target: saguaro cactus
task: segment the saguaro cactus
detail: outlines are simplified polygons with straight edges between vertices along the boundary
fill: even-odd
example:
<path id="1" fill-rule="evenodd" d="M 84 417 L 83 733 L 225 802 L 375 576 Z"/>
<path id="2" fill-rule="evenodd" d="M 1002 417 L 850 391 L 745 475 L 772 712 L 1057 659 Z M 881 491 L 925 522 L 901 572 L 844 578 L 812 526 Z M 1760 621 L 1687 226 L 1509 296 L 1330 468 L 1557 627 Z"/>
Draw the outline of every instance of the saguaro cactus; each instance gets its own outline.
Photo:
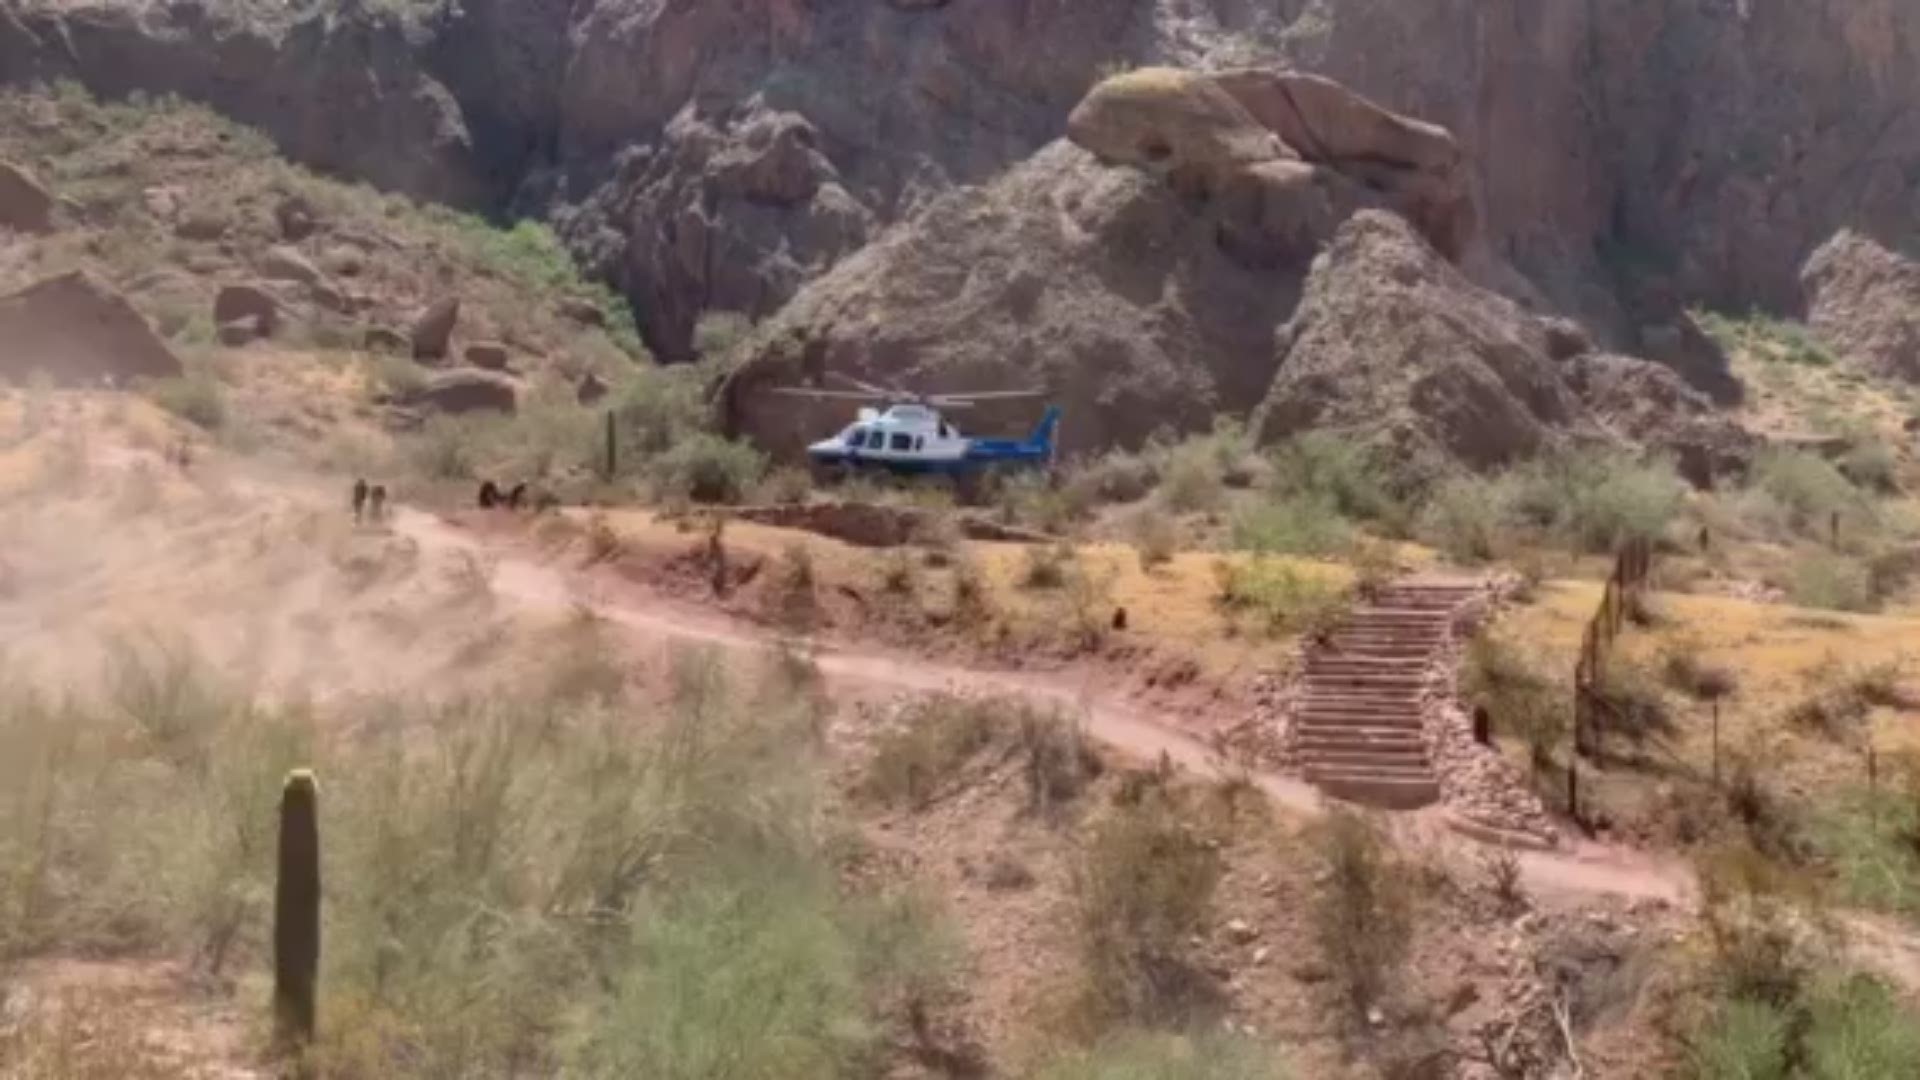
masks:
<path id="1" fill-rule="evenodd" d="M 278 861 L 274 919 L 274 1003 L 277 1040 L 284 1049 L 296 1048 L 312 1040 L 316 1019 L 315 997 L 320 946 L 320 856 L 317 816 L 317 785 L 311 770 L 301 769 L 290 772 L 285 781 L 280 805 Z"/>

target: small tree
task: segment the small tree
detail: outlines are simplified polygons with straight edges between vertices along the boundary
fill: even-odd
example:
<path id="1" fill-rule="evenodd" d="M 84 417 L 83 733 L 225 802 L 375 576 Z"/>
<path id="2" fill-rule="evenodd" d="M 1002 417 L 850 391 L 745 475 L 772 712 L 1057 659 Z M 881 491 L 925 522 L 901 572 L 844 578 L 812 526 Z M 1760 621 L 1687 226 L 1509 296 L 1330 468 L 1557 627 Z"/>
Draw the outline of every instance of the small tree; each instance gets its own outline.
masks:
<path id="1" fill-rule="evenodd" d="M 1315 925 L 1320 946 L 1345 1001 L 1357 1015 L 1363 1015 L 1382 998 L 1392 974 L 1405 957 L 1412 928 L 1411 900 L 1402 869 L 1391 858 L 1384 838 L 1370 821 L 1351 811 L 1336 810 L 1322 827 L 1316 843 L 1329 875 L 1315 903 Z"/>

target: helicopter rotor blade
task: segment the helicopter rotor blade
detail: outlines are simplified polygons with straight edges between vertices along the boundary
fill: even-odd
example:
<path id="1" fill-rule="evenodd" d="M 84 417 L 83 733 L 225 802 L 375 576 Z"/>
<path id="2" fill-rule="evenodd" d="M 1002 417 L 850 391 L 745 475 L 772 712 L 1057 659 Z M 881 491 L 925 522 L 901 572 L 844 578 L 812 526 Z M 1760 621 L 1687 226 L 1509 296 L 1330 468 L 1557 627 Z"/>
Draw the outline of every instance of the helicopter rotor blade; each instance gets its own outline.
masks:
<path id="1" fill-rule="evenodd" d="M 871 402 L 890 400 L 887 395 L 859 392 L 820 390 L 806 388 L 779 387 L 770 388 L 768 392 L 779 396 L 796 397 L 817 400 L 837 400 Z"/>
<path id="2" fill-rule="evenodd" d="M 852 377 L 840 372 L 828 372 L 828 378 L 837 379 L 868 394 L 883 397 L 895 396 L 896 392 Z"/>
<path id="3" fill-rule="evenodd" d="M 994 391 L 975 393 L 938 394 L 928 396 L 928 401 L 945 405 L 950 405 L 985 401 L 1027 399 L 1045 396 L 1045 392 L 1037 390 L 1022 390 L 1020 391 Z"/>

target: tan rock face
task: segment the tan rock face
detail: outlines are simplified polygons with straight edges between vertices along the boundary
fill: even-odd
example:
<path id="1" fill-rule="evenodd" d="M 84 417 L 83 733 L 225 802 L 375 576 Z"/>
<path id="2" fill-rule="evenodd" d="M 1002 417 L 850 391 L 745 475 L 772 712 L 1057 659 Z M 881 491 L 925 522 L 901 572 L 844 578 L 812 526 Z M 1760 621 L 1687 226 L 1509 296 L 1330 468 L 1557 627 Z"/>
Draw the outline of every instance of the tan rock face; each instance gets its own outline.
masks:
<path id="1" fill-rule="evenodd" d="M 1840 352 L 1888 376 L 1920 383 L 1920 265 L 1858 232 L 1843 229 L 1811 256 L 1802 273 L 1808 319 L 1816 335 Z"/>
<path id="2" fill-rule="evenodd" d="M 120 382 L 139 377 L 162 377 L 182 374 L 181 363 L 123 297 L 87 274 L 75 272 L 44 280 L 0 300 L 0 378 L 21 381 L 39 370 L 63 385 L 95 384 L 104 376 Z"/>

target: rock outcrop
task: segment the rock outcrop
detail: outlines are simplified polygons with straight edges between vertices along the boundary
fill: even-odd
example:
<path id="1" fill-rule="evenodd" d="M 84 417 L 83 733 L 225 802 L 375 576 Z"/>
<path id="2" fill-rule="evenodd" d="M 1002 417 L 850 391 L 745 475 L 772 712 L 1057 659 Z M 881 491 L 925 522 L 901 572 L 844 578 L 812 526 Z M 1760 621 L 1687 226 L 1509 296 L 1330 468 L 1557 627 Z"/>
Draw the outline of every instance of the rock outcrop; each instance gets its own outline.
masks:
<path id="1" fill-rule="evenodd" d="M 1142 442 L 1156 430 L 1204 427 L 1218 409 L 1247 409 L 1263 395 L 1273 373 L 1272 334 L 1293 308 L 1312 247 L 1278 260 L 1250 259 L 1220 235 L 1235 220 L 1229 199 L 1196 204 L 1145 172 L 1103 166 L 1086 152 L 1062 140 L 983 188 L 950 194 L 826 273 L 762 326 L 724 395 L 731 427 L 780 452 L 792 451 L 845 421 L 844 409 L 764 395 L 763 387 L 820 380 L 828 370 L 935 390 L 1042 388 L 1072 417 L 1061 433 L 1069 451 Z M 1024 433 L 1037 419 L 1031 405 L 969 412 L 969 428 Z"/>
<path id="2" fill-rule="evenodd" d="M 1698 488 L 1712 488 L 1743 475 L 1762 442 L 1725 414 L 1717 411 L 1713 402 L 1664 365 L 1615 354 L 1593 354 L 1577 357 L 1563 369 L 1569 386 L 1599 423 L 1615 434 L 1670 458 L 1681 475 Z"/>
<path id="3" fill-rule="evenodd" d="M 1298 311 L 1278 335 L 1278 374 L 1255 419 L 1257 437 L 1268 443 L 1311 429 L 1340 430 L 1404 463 L 1412 475 L 1437 472 L 1455 462 L 1480 470 L 1506 465 L 1556 446 L 1566 432 L 1592 429 L 1549 355 L 1548 329 L 1509 300 L 1472 284 L 1402 218 L 1382 211 L 1362 211 L 1343 226 L 1329 250 L 1316 261 Z"/>
<path id="4" fill-rule="evenodd" d="M 409 335 L 413 358 L 420 360 L 438 360 L 447 357 L 453 331 L 458 321 L 461 305 L 459 297 L 445 297 L 431 303 L 416 317 Z"/>
<path id="5" fill-rule="evenodd" d="M 419 387 L 407 393 L 401 401 L 403 405 L 426 408 L 448 414 L 483 412 L 514 413 L 518 406 L 519 384 L 509 376 L 476 369 L 466 368 L 441 371 L 430 374 Z"/>
<path id="6" fill-rule="evenodd" d="M 1920 383 L 1920 263 L 1893 251 L 1865 235 L 1847 229 L 1835 235 L 1812 255 L 1801 273 L 1808 320 L 1815 334 L 1841 354 L 1855 359 L 1883 375 Z"/>
<path id="7" fill-rule="evenodd" d="M 94 385 L 107 378 L 119 383 L 136 378 L 181 375 L 182 364 L 123 297 L 88 274 L 75 272 L 49 278 L 0 299 L 0 378 L 21 382 L 40 371 L 61 385 Z"/>
<path id="8" fill-rule="evenodd" d="M 0 160 L 0 228 L 27 233 L 41 233 L 51 230 L 55 202 L 53 196 L 31 175 L 22 167 Z"/>

